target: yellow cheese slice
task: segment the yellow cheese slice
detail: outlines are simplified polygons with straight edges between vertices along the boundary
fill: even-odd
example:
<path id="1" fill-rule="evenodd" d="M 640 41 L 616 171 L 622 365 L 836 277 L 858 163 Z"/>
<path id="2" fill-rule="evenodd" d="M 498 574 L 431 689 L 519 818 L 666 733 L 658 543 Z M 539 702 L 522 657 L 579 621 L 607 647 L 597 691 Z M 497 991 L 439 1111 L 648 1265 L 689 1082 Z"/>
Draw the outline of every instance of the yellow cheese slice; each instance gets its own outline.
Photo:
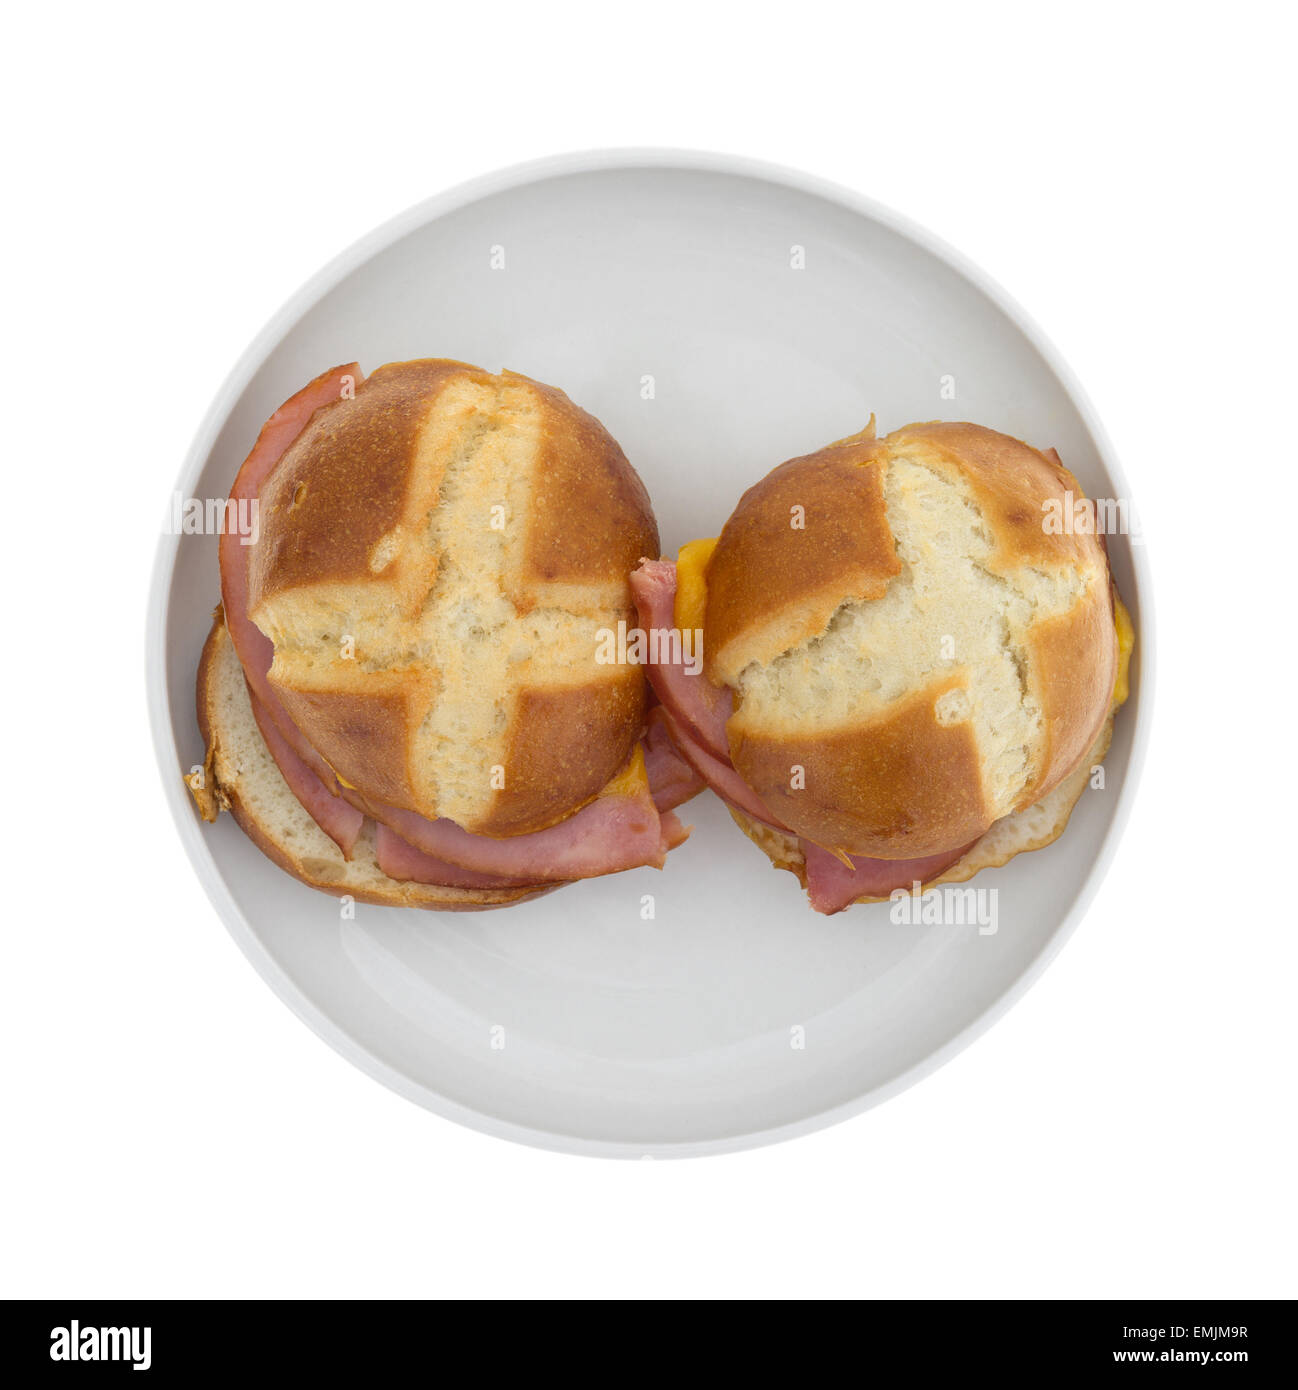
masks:
<path id="1" fill-rule="evenodd" d="M 679 632 L 703 628 L 707 597 L 706 570 L 718 542 L 718 537 L 693 540 L 681 547 L 676 561 L 677 583 L 674 605 L 674 623 Z"/>

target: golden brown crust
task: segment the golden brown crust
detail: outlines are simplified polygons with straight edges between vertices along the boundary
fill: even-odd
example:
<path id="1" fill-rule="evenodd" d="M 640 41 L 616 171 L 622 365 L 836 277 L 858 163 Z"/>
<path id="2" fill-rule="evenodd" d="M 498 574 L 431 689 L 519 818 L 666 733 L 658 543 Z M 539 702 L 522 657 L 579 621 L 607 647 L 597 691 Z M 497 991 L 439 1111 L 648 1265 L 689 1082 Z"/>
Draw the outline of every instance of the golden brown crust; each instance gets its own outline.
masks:
<path id="1" fill-rule="evenodd" d="M 195 786 L 191 775 L 185 777 L 186 785 L 194 796 L 201 818 L 208 823 L 216 823 L 221 811 L 229 808 L 216 774 L 217 740 L 215 734 L 215 722 L 211 714 L 213 685 L 216 677 L 215 664 L 218 659 L 222 643 L 229 641 L 222 604 L 218 603 L 212 613 L 213 623 L 202 650 L 196 680 L 196 716 L 204 747 L 202 786 Z"/>
<path id="2" fill-rule="evenodd" d="M 963 883 L 985 869 L 1002 867 L 1020 854 L 1047 848 L 1062 834 L 1089 782 L 1091 770 L 1106 757 L 1112 734 L 1114 710 L 1110 710 L 1086 756 L 1066 778 L 1036 802 L 995 823 L 990 830 L 949 868 L 921 884 L 922 890 L 946 883 Z M 774 868 L 792 873 L 805 889 L 806 885 L 805 859 L 797 838 L 756 821 L 743 812 L 727 804 L 728 813 L 747 837 L 768 856 Z M 854 901 L 858 904 L 871 904 L 890 900 L 865 894 Z"/>
<path id="3" fill-rule="evenodd" d="M 1043 718 L 1043 751 L 1036 776 L 1030 780 L 1015 809 L 1032 804 L 1063 780 L 1090 746 L 1107 715 L 1117 673 L 1117 642 L 1114 622 L 1111 585 L 1096 586 L 1069 612 L 1044 622 L 1035 630 L 1029 673 L 1030 691 L 1041 707 Z"/>
<path id="4" fill-rule="evenodd" d="M 595 418 L 579 408 L 560 390 L 507 371 L 503 376 L 534 391 L 543 418 L 536 481 L 532 494 L 528 529 L 514 598 L 524 611 L 536 601 L 539 588 L 550 585 L 604 585 L 621 580 L 633 570 L 641 557 L 658 554 L 659 536 L 647 491 L 614 439 Z"/>
<path id="5" fill-rule="evenodd" d="M 900 569 L 886 517 L 879 468 L 872 466 L 882 446 L 872 438 L 854 438 L 782 464 L 746 492 L 726 524 L 707 570 L 706 674 L 716 682 L 732 682 L 750 661 L 765 661 L 824 630 L 837 607 L 848 598 L 879 598 Z"/>
<path id="6" fill-rule="evenodd" d="M 371 579 L 370 559 L 377 541 L 392 530 L 403 513 L 421 427 L 437 397 L 452 381 L 485 379 L 487 374 L 454 361 L 429 360 L 384 365 L 371 374 L 353 396 L 318 411 L 267 479 L 260 492 L 260 539 L 249 551 L 249 611 L 254 614 L 262 602 L 301 585 Z"/>
<path id="7" fill-rule="evenodd" d="M 505 783 L 475 832 L 499 838 L 548 827 L 572 813 L 573 804 L 585 805 L 625 767 L 626 757 L 619 759 L 623 736 L 633 744 L 643 727 L 646 704 L 645 684 L 634 667 L 621 667 L 622 679 L 564 688 L 524 691 L 517 706 L 507 753 L 501 767 Z"/>
<path id="8" fill-rule="evenodd" d="M 1044 569 L 1091 564 L 1102 547 L 1093 536 L 1064 532 L 1054 535 L 1043 524 L 1043 502 L 1061 499 L 1065 491 L 1084 496 L 1076 478 L 1062 465 L 1055 450 L 1041 451 L 1013 437 L 971 423 L 936 421 L 906 426 L 888 435 L 882 443 L 891 453 L 921 451 L 933 462 L 943 462 L 971 486 L 996 541 L 991 567 L 1005 571 L 1019 565 L 1035 565 Z"/>
<path id="9" fill-rule="evenodd" d="M 918 859 L 971 841 L 988 829 L 994 817 L 982 793 L 979 753 L 969 724 L 939 725 L 934 714 L 934 698 L 956 682 L 950 681 L 895 703 L 887 717 L 862 727 L 815 735 L 805 733 L 794 736 L 732 735 L 730 746 L 734 767 L 781 822 L 800 835 L 827 848 L 882 859 Z M 800 789 L 791 785 L 799 768 L 802 772 Z"/>
<path id="10" fill-rule="evenodd" d="M 528 833 L 555 824 L 584 805 L 628 759 L 638 735 L 645 697 L 641 670 L 598 663 L 598 631 L 635 615 L 627 577 L 641 556 L 659 550 L 656 525 L 643 484 L 605 428 L 560 391 L 512 372 L 495 376 L 463 363 L 431 360 L 381 366 L 354 394 L 315 416 L 262 489 L 261 538 L 250 549 L 249 613 L 276 645 L 269 680 L 296 724 L 357 795 L 495 836 Z"/>
<path id="11" fill-rule="evenodd" d="M 445 911 L 474 911 L 506 906 L 542 895 L 563 884 L 504 889 L 462 889 L 392 879 L 372 869 L 366 874 L 359 864 L 350 864 L 321 831 L 304 846 L 298 834 L 290 841 L 278 826 L 253 811 L 241 788 L 246 776 L 279 776 L 277 769 L 240 768 L 236 751 L 240 738 L 259 737 L 249 711 L 243 731 L 232 727 L 230 711 L 221 699 L 220 682 L 228 678 L 229 664 L 236 661 L 219 606 L 199 664 L 196 692 L 198 726 L 205 745 L 205 765 L 212 770 L 207 787 L 219 809 L 227 809 L 251 841 L 279 867 L 308 886 L 336 897 L 351 896 L 355 901 L 377 905 L 415 907 Z"/>
<path id="12" fill-rule="evenodd" d="M 1093 741 L 1108 709 L 1118 662 L 1107 561 L 1101 537 L 1047 526 L 1048 507 L 1085 495 L 1057 455 L 973 424 L 936 422 L 905 427 L 878 441 L 862 436 L 783 464 L 745 494 L 723 532 L 709 565 L 705 641 L 709 669 L 736 691 L 736 711 L 727 729 L 734 766 L 764 802 L 797 833 L 826 847 L 881 859 L 923 858 L 975 840 L 996 820 L 1045 796 L 1071 772 Z M 789 526 L 793 506 L 805 507 L 806 532 Z M 953 569 L 935 564 L 943 554 L 961 557 Z M 800 766 L 806 783 L 790 780 Z"/>
<path id="13" fill-rule="evenodd" d="M 411 720 L 408 697 L 403 693 L 376 690 L 368 693 L 297 690 L 280 683 L 277 693 L 286 712 L 299 729 L 310 730 L 312 745 L 347 788 L 363 788 L 368 797 L 379 804 L 412 808 L 411 778 L 405 754 L 409 744 Z"/>

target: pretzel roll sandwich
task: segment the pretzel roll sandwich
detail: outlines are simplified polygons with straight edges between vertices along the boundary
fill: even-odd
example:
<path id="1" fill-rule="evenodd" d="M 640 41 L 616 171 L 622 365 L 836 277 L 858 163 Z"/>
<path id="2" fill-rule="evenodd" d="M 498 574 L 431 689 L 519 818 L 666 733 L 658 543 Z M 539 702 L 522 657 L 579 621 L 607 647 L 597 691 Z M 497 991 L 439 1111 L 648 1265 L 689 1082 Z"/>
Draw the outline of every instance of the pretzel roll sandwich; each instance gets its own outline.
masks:
<path id="1" fill-rule="evenodd" d="M 365 378 L 355 363 L 324 373 L 272 415 L 235 481 L 231 502 L 256 505 L 254 534 L 226 530 L 220 541 L 221 603 L 199 667 L 197 713 L 206 744 L 205 767 L 189 781 L 205 820 L 226 808 L 270 858 L 311 886 L 373 903 L 476 909 L 515 902 L 568 881 L 662 862 L 685 833 L 671 810 L 701 785 L 658 725 L 645 741 L 649 694 L 639 666 L 600 661 L 600 633 L 634 617 L 628 575 L 640 556 L 657 550 L 656 525 L 644 487 L 610 434 L 559 390 L 509 372 L 497 375 L 454 361 L 423 360 L 386 365 Z"/>
<path id="2" fill-rule="evenodd" d="M 1083 493 L 1057 455 L 971 423 L 917 423 L 876 440 L 872 423 L 860 434 L 781 465 L 745 493 L 718 539 L 687 544 L 676 561 L 645 562 L 632 578 L 642 625 L 702 632 L 704 661 L 693 677 L 665 641 L 651 677 L 680 752 L 727 803 L 735 820 L 776 865 L 797 874 L 821 913 L 973 873 L 1054 841 L 1108 744 L 1114 710 L 1125 698 L 1131 624 L 1112 586 L 1102 538 L 1085 529 L 1050 526 L 1048 519 Z"/>

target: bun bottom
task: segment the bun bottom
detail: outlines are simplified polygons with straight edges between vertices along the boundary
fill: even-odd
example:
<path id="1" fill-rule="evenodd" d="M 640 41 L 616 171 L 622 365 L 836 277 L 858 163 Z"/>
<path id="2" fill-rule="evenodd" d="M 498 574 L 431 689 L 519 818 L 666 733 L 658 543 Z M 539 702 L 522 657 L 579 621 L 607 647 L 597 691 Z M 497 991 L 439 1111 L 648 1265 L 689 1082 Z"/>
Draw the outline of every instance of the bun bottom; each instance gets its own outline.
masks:
<path id="1" fill-rule="evenodd" d="M 371 904 L 453 911 L 471 911 L 506 906 L 542 895 L 561 885 L 507 889 L 463 889 L 392 879 L 377 866 L 372 824 L 367 823 L 349 861 L 309 815 L 289 787 L 266 746 L 253 714 L 244 674 L 219 611 L 202 653 L 197 685 L 198 721 L 206 746 L 204 788 L 191 788 L 205 819 L 214 820 L 221 809 L 228 810 L 249 838 L 281 868 L 313 889 Z"/>
<path id="2" fill-rule="evenodd" d="M 1114 715 L 1112 709 L 1094 743 L 1072 772 L 1036 803 L 997 821 L 963 857 L 938 876 L 922 884 L 922 891 L 944 883 L 964 882 L 982 870 L 1003 866 L 1020 853 L 1038 850 L 1051 844 L 1062 834 L 1075 807 L 1089 781 L 1092 767 L 1102 762 L 1111 741 Z M 761 824 L 737 809 L 726 806 L 738 826 L 771 860 L 773 867 L 792 872 L 806 888 L 805 863 L 797 837 Z M 859 904 L 881 902 L 889 899 L 863 896 L 854 901 Z"/>

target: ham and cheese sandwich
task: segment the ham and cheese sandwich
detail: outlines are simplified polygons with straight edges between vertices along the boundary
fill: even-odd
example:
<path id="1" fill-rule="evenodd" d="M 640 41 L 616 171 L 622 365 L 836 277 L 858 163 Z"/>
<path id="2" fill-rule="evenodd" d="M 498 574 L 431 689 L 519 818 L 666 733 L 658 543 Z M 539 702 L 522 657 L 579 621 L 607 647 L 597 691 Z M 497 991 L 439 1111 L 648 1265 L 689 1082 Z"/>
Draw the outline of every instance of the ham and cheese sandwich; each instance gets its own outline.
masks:
<path id="1" fill-rule="evenodd" d="M 257 504 L 256 540 L 230 532 L 220 542 L 221 600 L 198 673 L 198 716 L 207 749 L 203 775 L 190 783 L 205 820 L 226 808 L 266 854 L 308 885 L 368 902 L 449 909 L 486 908 L 517 902 L 570 881 L 663 862 L 687 833 L 671 810 L 701 788 L 703 782 L 675 749 L 638 666 L 599 662 L 600 634 L 635 616 L 627 577 L 641 555 L 658 552 L 657 530 L 645 488 L 610 434 L 559 390 L 509 372 L 497 376 L 456 361 L 424 360 L 386 365 L 365 378 L 355 363 L 326 371 L 270 418 L 234 482 L 232 500 Z"/>
<path id="2" fill-rule="evenodd" d="M 689 543 L 675 561 L 645 560 L 631 578 L 643 628 L 702 633 L 703 669 L 694 675 L 665 640 L 650 673 L 665 723 L 681 753 L 775 866 L 798 875 L 815 910 L 825 913 L 941 882 L 958 881 L 1056 840 L 1109 741 L 1114 712 L 1126 697 L 1132 625 L 1111 581 L 1102 535 L 1047 525 L 1052 510 L 1084 495 L 1057 455 L 974 424 L 915 424 L 876 440 L 872 421 L 863 433 L 783 464 L 746 492 L 718 538 Z"/>

